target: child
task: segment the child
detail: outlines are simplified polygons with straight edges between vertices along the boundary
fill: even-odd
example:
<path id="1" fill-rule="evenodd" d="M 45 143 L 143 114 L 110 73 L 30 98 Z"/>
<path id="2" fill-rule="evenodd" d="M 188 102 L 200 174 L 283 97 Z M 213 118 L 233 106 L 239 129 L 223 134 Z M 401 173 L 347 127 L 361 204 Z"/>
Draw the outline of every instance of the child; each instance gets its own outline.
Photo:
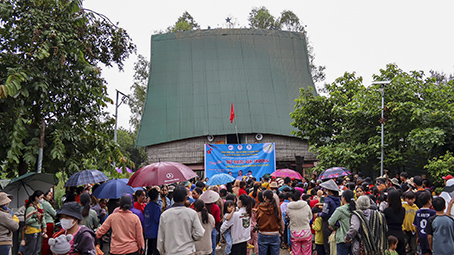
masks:
<path id="1" fill-rule="evenodd" d="M 72 240 L 73 236 L 70 234 L 66 235 L 61 235 L 55 238 L 51 238 L 47 241 L 50 247 L 50 249 L 54 255 L 69 255 L 70 249 L 71 251 L 71 246 L 69 242 Z"/>
<path id="2" fill-rule="evenodd" d="M 398 255 L 397 251 L 396 250 L 398 242 L 398 240 L 395 236 L 391 235 L 389 236 L 388 237 L 388 250 L 385 251 L 385 255 Z"/>
<path id="3" fill-rule="evenodd" d="M 318 206 L 312 208 L 312 213 L 314 216 L 313 225 L 312 223 L 312 228 L 315 232 L 315 245 L 317 253 L 317 255 L 325 255 L 322 226 L 322 218 L 317 216 L 319 212 L 320 214 L 321 210 Z"/>
<path id="4" fill-rule="evenodd" d="M 291 200 L 292 192 L 288 192 L 282 195 L 284 195 L 284 201 L 280 206 L 281 212 L 283 216 L 283 219 L 286 219 L 286 213 L 288 205 Z M 283 238 L 282 237 L 283 241 L 282 244 L 284 249 L 288 249 L 289 247 L 290 240 L 289 235 L 288 222 L 289 221 L 285 220 L 285 226 Z"/>
<path id="5" fill-rule="evenodd" d="M 415 219 L 416 211 L 419 209 L 414 203 L 416 199 L 414 191 L 408 190 L 410 191 L 405 192 L 403 198 L 404 196 L 405 202 L 401 205 L 405 210 L 405 216 L 402 228 L 405 234 L 405 238 L 406 242 L 409 246 L 409 250 L 407 251 L 407 255 L 411 254 L 412 255 L 416 255 L 416 228 L 413 224 Z"/>
<path id="6" fill-rule="evenodd" d="M 432 249 L 434 255 L 443 254 L 454 254 L 454 219 L 449 216 L 445 214 L 445 201 L 442 197 L 438 197 L 433 199 L 433 206 L 436 211 L 436 215 L 429 218 L 426 229 L 428 237 L 429 244 Z M 454 199 L 451 199 L 449 203 L 447 212 L 451 211 Z"/>
<path id="7" fill-rule="evenodd" d="M 422 255 L 431 255 L 431 250 L 429 246 L 427 235 L 426 227 L 428 222 L 428 219 L 436 214 L 436 211 L 431 209 L 430 208 L 432 204 L 432 195 L 428 192 L 424 192 L 419 196 L 419 200 L 423 206 L 421 209 L 417 210 L 413 224 L 417 229 L 417 236 Z"/>
<path id="8" fill-rule="evenodd" d="M 233 214 L 235 211 L 235 205 L 233 201 L 231 200 L 227 200 L 224 204 L 224 212 L 225 212 L 224 216 L 224 220 L 228 221 L 232 218 Z M 231 253 L 232 243 L 231 230 L 229 229 L 223 233 L 225 241 L 226 241 L 225 254 L 227 255 Z"/>

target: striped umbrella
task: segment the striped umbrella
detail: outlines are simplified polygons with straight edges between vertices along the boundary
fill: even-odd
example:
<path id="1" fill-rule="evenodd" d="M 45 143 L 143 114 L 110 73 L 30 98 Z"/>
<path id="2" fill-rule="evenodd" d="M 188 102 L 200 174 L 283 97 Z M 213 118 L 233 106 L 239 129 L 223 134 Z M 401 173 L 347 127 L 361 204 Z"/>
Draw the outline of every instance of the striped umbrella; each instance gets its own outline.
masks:
<path id="1" fill-rule="evenodd" d="M 83 170 L 83 171 L 73 174 L 68 180 L 65 185 L 67 187 L 76 187 L 82 185 L 94 183 L 98 183 L 106 181 L 109 179 L 105 174 L 98 170 Z"/>

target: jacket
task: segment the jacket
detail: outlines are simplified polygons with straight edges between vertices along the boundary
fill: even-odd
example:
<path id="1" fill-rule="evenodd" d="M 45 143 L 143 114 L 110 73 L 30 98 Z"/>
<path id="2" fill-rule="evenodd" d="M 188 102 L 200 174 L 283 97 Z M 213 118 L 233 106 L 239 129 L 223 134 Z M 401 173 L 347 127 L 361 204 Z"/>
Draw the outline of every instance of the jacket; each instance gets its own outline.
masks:
<path id="1" fill-rule="evenodd" d="M 55 210 L 52 206 L 48 201 L 44 200 L 44 202 L 42 203 L 45 215 L 44 216 L 44 221 L 46 224 L 49 223 L 54 223 L 54 219 L 56 218 L 57 214 Z"/>
<path id="2" fill-rule="evenodd" d="M 12 245 L 12 232 L 16 231 L 19 227 L 19 224 L 15 221 L 12 218 L 11 214 L 8 212 L 6 212 L 2 209 L 0 209 L 0 245 Z"/>
<path id="3" fill-rule="evenodd" d="M 323 221 L 328 221 L 328 220 L 334 212 L 340 205 L 340 198 L 335 196 L 330 196 L 332 195 L 325 197 L 323 206 L 322 211 L 320 214 L 321 218 L 322 216 Z"/>
<path id="4" fill-rule="evenodd" d="M 205 231 L 195 211 L 186 207 L 181 203 L 177 203 L 172 206 L 161 214 L 158 232 L 157 248 L 161 255 L 169 254 L 176 255 L 187 255 L 195 252 L 195 241 L 202 239 Z"/>
<path id="5" fill-rule="evenodd" d="M 251 230 L 250 232 L 251 224 L 251 220 L 250 215 L 247 214 L 245 207 L 241 207 L 238 211 L 234 213 L 229 221 L 224 221 L 220 228 L 221 234 L 231 227 L 232 244 L 236 244 L 248 241 L 251 237 Z"/>
<path id="6" fill-rule="evenodd" d="M 201 212 L 197 212 L 198 217 L 205 231 L 204 235 L 203 236 L 201 240 L 195 241 L 195 245 L 196 251 L 195 255 L 202 255 L 211 254 L 212 252 L 212 238 L 211 240 L 212 231 L 215 226 L 215 221 L 214 217 L 210 214 L 208 214 L 208 222 L 204 224 L 202 220 Z"/>
<path id="7" fill-rule="evenodd" d="M 282 215 L 279 207 L 276 207 L 277 213 L 275 211 L 273 207 L 268 203 L 262 203 L 258 205 L 257 214 L 257 225 L 259 229 L 260 232 L 273 232 L 282 231 L 280 222 L 282 219 Z M 276 216 L 278 215 L 279 217 Z"/>
<path id="8" fill-rule="evenodd" d="M 341 243 L 345 243 L 345 237 L 350 227 L 350 221 L 351 213 L 348 208 L 349 204 L 345 204 L 345 205 L 338 207 L 334 212 L 330 218 L 329 217 L 328 224 L 332 227 L 330 228 L 336 229 L 335 238 L 336 238 L 336 242 L 337 244 Z M 336 223 L 339 223 L 339 228 L 336 227 Z"/>
<path id="9" fill-rule="evenodd" d="M 74 237 L 73 248 L 73 254 L 90 255 L 94 255 L 96 254 L 95 245 L 95 233 L 91 230 L 85 226 L 81 226 L 81 227 L 77 233 Z"/>
<path id="10" fill-rule="evenodd" d="M 291 232 L 295 231 L 308 230 L 310 229 L 310 222 L 312 218 L 312 213 L 311 209 L 307 203 L 306 201 L 300 200 L 299 201 L 291 202 L 288 204 L 287 211 L 287 216 L 289 217 L 290 221 L 289 227 Z"/>
<path id="11" fill-rule="evenodd" d="M 144 212 L 144 230 L 145 238 L 148 239 L 152 239 L 157 238 L 159 225 L 159 222 L 161 214 L 161 208 L 158 204 L 153 201 L 150 201 L 146 206 Z"/>

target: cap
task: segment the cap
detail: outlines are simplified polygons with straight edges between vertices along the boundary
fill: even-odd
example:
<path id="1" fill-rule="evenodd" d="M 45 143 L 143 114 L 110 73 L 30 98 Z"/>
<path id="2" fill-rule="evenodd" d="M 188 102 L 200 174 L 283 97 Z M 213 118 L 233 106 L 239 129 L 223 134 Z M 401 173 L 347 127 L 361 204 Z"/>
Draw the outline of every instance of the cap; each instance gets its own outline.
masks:
<path id="1" fill-rule="evenodd" d="M 58 215 L 65 215 L 81 220 L 83 219 L 81 212 L 81 206 L 78 202 L 72 201 L 74 202 L 67 202 L 63 204 L 62 208 L 58 213 Z"/>
<path id="2" fill-rule="evenodd" d="M 451 179 L 454 178 L 452 175 L 449 175 L 442 177 L 445 181 L 446 179 L 446 181 Z"/>

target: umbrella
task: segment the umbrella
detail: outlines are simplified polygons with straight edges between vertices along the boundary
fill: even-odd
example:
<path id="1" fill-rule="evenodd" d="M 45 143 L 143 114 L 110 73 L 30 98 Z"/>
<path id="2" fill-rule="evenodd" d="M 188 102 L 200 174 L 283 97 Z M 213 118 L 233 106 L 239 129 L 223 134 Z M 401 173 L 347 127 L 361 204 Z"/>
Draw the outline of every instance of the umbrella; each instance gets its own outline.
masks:
<path id="1" fill-rule="evenodd" d="M 293 179 L 297 179 L 302 180 L 303 178 L 300 173 L 297 172 L 293 170 L 289 169 L 279 169 L 275 171 L 271 174 L 271 176 L 283 178 L 288 177 Z"/>
<path id="2" fill-rule="evenodd" d="M 9 179 L 2 179 L 4 180 L 0 180 L 0 188 L 3 189 L 9 184 L 11 180 Z"/>
<path id="3" fill-rule="evenodd" d="M 188 180 L 194 178 L 198 176 L 192 169 L 180 163 L 170 162 L 159 162 L 149 165 L 145 166 L 136 171 L 129 180 L 128 185 L 135 187 L 152 186 L 165 184 L 169 184 Z"/>
<path id="4" fill-rule="evenodd" d="M 206 185 L 210 186 L 215 185 L 220 185 L 229 183 L 235 181 L 235 177 L 232 176 L 228 174 L 222 173 L 218 174 L 216 174 L 211 177 L 206 184 Z"/>
<path id="5" fill-rule="evenodd" d="M 132 194 L 134 193 L 134 189 L 130 186 L 127 185 L 124 181 L 116 179 L 115 179 L 107 181 L 98 187 L 97 187 L 93 194 L 96 198 L 100 198 L 119 199 L 124 193 L 128 193 Z"/>
<path id="6" fill-rule="evenodd" d="M 45 192 L 54 186 L 55 182 L 54 175 L 41 173 L 30 172 L 28 173 L 13 179 L 11 181 L 5 188 L 3 191 L 14 196 L 13 200 L 9 203 L 11 208 L 18 208 L 24 204 L 25 200 L 29 198 L 29 196 L 33 194 L 35 190 L 40 190 Z"/>
<path id="7" fill-rule="evenodd" d="M 140 187 L 133 187 L 131 188 L 135 191 L 134 192 L 138 190 L 142 190 L 144 188 Z M 129 179 L 124 179 L 126 178 L 122 179 L 117 179 L 121 181 L 123 181 L 126 185 L 129 181 Z M 132 186 L 127 185 L 130 187 Z"/>
<path id="8" fill-rule="evenodd" d="M 334 167 L 326 170 L 319 175 L 318 179 L 322 180 L 326 179 L 335 178 L 342 176 L 346 176 L 351 175 L 351 173 L 347 168 L 343 167 Z"/>
<path id="9" fill-rule="evenodd" d="M 83 170 L 83 171 L 73 174 L 68 180 L 65 185 L 65 187 L 76 187 L 82 185 L 93 183 L 98 183 L 106 181 L 109 179 L 105 174 L 100 171 L 96 170 Z"/>

